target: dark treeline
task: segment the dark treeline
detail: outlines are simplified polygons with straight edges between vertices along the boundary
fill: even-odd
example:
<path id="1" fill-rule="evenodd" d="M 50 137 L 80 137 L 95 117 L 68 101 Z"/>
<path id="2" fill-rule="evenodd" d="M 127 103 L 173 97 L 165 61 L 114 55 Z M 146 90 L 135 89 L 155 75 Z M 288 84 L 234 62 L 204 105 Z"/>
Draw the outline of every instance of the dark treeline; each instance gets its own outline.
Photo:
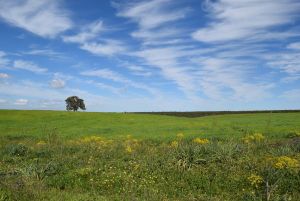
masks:
<path id="1" fill-rule="evenodd" d="M 191 117 L 191 118 L 195 117 L 199 117 L 213 115 L 233 114 L 243 114 L 262 113 L 293 113 L 300 112 L 300 110 L 254 110 L 252 111 L 201 111 L 183 112 L 134 112 L 132 113 L 139 114 L 146 114 L 165 115 L 173 116 L 186 117 Z"/>

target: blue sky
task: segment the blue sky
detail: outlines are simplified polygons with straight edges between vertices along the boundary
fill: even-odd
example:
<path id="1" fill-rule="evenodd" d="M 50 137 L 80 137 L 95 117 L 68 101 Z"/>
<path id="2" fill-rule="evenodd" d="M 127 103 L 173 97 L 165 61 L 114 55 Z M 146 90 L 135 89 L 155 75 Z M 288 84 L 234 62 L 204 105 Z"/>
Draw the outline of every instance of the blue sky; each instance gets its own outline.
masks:
<path id="1" fill-rule="evenodd" d="M 157 111 L 222 110 L 285 109 L 300 109 L 300 2 L 296 0 L 185 0 L 101 0 L 75 1 L 53 0 L 0 0 L 0 109 L 65 109 L 65 98 L 72 95 L 77 95 L 85 100 L 88 111 Z"/>

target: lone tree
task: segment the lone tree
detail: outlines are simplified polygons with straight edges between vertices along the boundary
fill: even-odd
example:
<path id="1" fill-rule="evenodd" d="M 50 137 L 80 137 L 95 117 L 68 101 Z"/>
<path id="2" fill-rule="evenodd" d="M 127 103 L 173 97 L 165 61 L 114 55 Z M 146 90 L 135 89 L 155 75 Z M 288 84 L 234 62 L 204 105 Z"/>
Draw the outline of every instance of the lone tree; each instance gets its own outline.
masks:
<path id="1" fill-rule="evenodd" d="M 76 96 L 71 96 L 69 97 L 65 100 L 67 105 L 66 104 L 66 108 L 68 111 L 73 110 L 74 112 L 78 110 L 78 108 L 83 109 L 81 110 L 86 110 L 84 102 L 84 100 L 79 98 Z"/>

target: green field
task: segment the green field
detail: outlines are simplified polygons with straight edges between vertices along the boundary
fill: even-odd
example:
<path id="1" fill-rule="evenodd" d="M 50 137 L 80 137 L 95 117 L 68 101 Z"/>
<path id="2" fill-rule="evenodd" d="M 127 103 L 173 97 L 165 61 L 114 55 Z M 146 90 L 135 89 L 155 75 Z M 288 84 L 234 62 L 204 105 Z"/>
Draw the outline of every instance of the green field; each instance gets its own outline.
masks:
<path id="1" fill-rule="evenodd" d="M 300 113 L 276 113 L 244 114 L 220 115 L 195 118 L 177 117 L 158 115 L 132 114 L 118 113 L 93 113 L 79 112 L 75 113 L 71 112 L 47 111 L 20 111 L 2 110 L 0 113 L 0 130 L 1 136 L 25 136 L 44 137 L 55 128 L 61 137 L 75 138 L 90 135 L 94 135 L 112 138 L 129 135 L 142 139 L 157 139 L 155 138 L 166 139 L 173 138 L 177 133 L 182 132 L 187 136 L 200 136 L 222 138 L 239 138 L 248 133 L 261 132 L 270 137 L 281 138 L 290 132 L 296 130 L 300 130 Z"/>
<path id="2" fill-rule="evenodd" d="M 300 113 L 272 113 L 220 115 L 192 118 L 145 114 L 113 113 L 66 112 L 60 111 L 28 111 L 0 110 L 0 200 L 137 200 L 260 200 L 300 200 Z"/>

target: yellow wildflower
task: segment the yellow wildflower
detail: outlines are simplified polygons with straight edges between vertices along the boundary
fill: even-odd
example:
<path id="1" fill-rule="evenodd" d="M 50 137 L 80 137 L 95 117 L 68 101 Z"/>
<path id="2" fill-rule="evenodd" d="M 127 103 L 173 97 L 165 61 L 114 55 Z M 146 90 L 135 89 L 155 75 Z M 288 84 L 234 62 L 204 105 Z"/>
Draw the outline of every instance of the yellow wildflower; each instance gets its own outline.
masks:
<path id="1" fill-rule="evenodd" d="M 247 144 L 253 142 L 259 142 L 264 140 L 265 138 L 265 136 L 263 134 L 259 133 L 255 133 L 252 135 L 248 135 L 243 138 L 242 137 L 243 142 Z"/>
<path id="2" fill-rule="evenodd" d="M 88 137 L 83 137 L 80 141 L 83 143 L 101 143 L 104 139 L 102 137 L 98 136 L 86 136 Z"/>
<path id="3" fill-rule="evenodd" d="M 199 138 L 195 138 L 194 140 L 193 138 L 193 142 L 199 144 L 205 144 L 209 143 L 209 140 L 204 138 L 203 139 Z"/>
<path id="4" fill-rule="evenodd" d="M 182 139 L 184 138 L 184 134 L 183 133 L 179 133 L 175 136 L 177 136 L 177 138 Z"/>
<path id="5" fill-rule="evenodd" d="M 106 140 L 105 138 L 98 136 L 88 136 L 81 138 L 73 142 L 74 145 L 74 143 L 79 145 L 82 144 L 88 144 L 101 145 L 105 146 L 112 143 L 112 141 L 110 140 Z M 73 143 L 71 142 L 70 142 L 71 144 Z"/>
<path id="6" fill-rule="evenodd" d="M 289 133 L 288 136 L 288 137 L 292 138 L 296 137 L 300 137 L 300 132 L 296 131 L 293 131 Z"/>
<path id="7" fill-rule="evenodd" d="M 273 164 L 273 167 L 277 169 L 284 169 L 284 168 L 288 169 L 295 168 L 299 167 L 299 161 L 290 157 L 286 156 L 283 156 L 275 158 L 275 160 Z"/>
<path id="8" fill-rule="evenodd" d="M 46 142 L 42 140 L 43 141 L 39 141 L 37 144 L 38 146 L 42 146 L 48 144 Z"/>
<path id="9" fill-rule="evenodd" d="M 247 178 L 248 180 L 251 184 L 251 185 L 256 187 L 257 188 L 262 182 L 263 184 L 263 178 L 261 176 L 253 174 L 252 174 Z"/>
<path id="10" fill-rule="evenodd" d="M 178 141 L 172 141 L 170 145 L 172 147 L 177 148 L 178 146 Z"/>
<path id="11" fill-rule="evenodd" d="M 256 141 L 261 141 L 265 139 L 265 136 L 263 134 L 259 133 L 254 133 L 253 136 Z"/>
<path id="12" fill-rule="evenodd" d="M 125 151 L 128 153 L 132 153 L 133 151 L 131 147 L 130 146 L 126 146 Z"/>

